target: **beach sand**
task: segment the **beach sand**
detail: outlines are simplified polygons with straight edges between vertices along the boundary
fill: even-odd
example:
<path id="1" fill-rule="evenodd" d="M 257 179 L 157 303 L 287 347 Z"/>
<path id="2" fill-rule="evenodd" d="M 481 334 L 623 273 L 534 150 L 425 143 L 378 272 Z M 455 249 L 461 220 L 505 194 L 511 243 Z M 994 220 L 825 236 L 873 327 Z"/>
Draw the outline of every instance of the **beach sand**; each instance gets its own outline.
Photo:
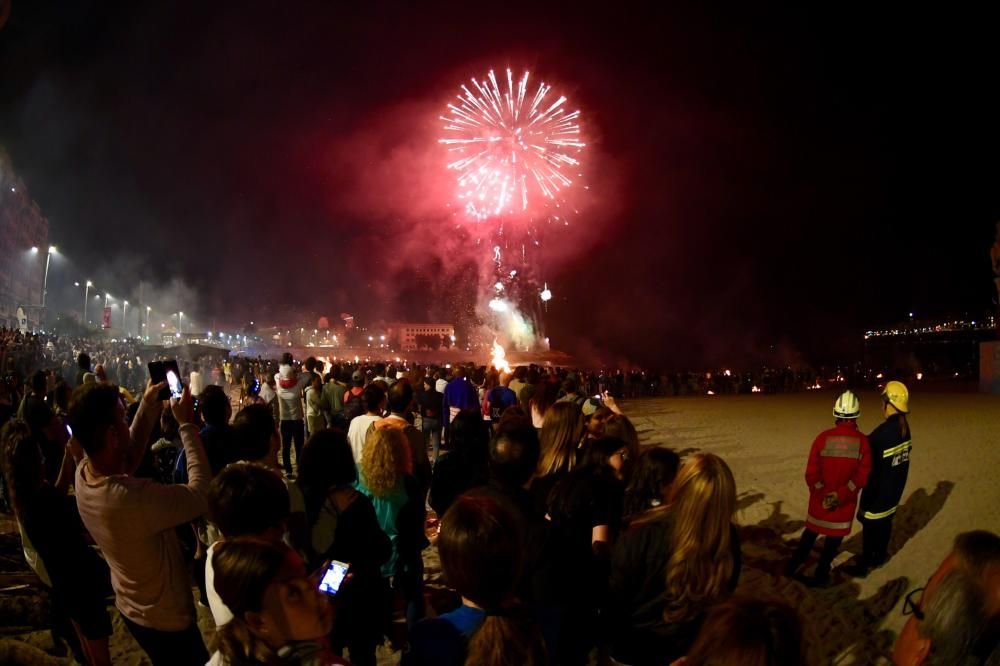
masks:
<path id="1" fill-rule="evenodd" d="M 780 574 L 803 527 L 809 494 L 803 477 L 809 446 L 817 433 L 831 426 L 835 392 L 817 391 L 786 395 L 714 396 L 637 400 L 622 405 L 639 430 L 644 446 L 670 446 L 683 456 L 702 450 L 718 454 L 730 464 L 736 479 L 744 563 L 738 592 L 783 599 L 797 609 L 802 618 L 812 664 L 887 664 L 891 647 L 906 618 L 901 615 L 902 597 L 911 589 L 921 586 L 948 552 L 955 534 L 975 528 L 1000 532 L 1000 485 L 996 471 L 1000 465 L 1000 398 L 970 393 L 924 393 L 912 386 L 910 424 L 914 436 L 909 481 L 894 524 L 889 562 L 862 581 L 844 577 L 835 570 L 832 587 L 816 591 Z M 45 654 L 52 647 L 46 632 L 7 633 L 0 643 L 0 663 L 72 664 Z M 113 652 L 116 664 L 140 665 L 148 663 L 115 614 Z M 860 426 L 868 433 L 880 422 L 880 402 L 875 392 L 862 392 Z M 436 551 L 433 546 L 424 552 L 431 594 L 443 594 Z M 860 528 L 856 521 L 853 532 L 845 541 L 835 567 L 861 551 Z M 379 664 L 396 664 L 400 656 L 386 647 L 380 650 Z M 206 609 L 199 608 L 200 624 L 211 642 L 212 623 Z M 4 650 L 27 648 L 25 641 L 36 647 L 25 657 Z M 809 574 L 817 552 L 804 571 Z M 16 624 L 8 617 L 2 618 L 7 625 Z"/>
<path id="2" fill-rule="evenodd" d="M 718 396 L 629 402 L 625 411 L 632 417 L 645 444 L 670 446 L 683 455 L 701 451 L 716 453 L 728 462 L 736 478 L 744 563 L 738 591 L 757 596 L 771 596 L 785 600 L 798 610 L 804 623 L 812 664 L 887 664 L 895 637 L 906 621 L 901 612 L 902 598 L 909 590 L 922 586 L 950 549 L 955 534 L 978 528 L 1000 532 L 1000 485 L 996 471 L 1000 465 L 1000 397 L 966 393 L 921 394 L 918 387 L 912 387 L 910 418 L 913 444 L 908 482 L 894 523 L 889 562 L 862 580 L 847 578 L 835 571 L 832 587 L 815 591 L 780 575 L 804 524 L 809 492 L 803 476 L 811 442 L 817 433 L 833 424 L 831 411 L 837 393 L 821 391 L 787 395 Z M 871 432 L 881 420 L 879 397 L 873 392 L 862 392 L 860 426 L 864 432 Z M 855 520 L 854 529 L 841 548 L 835 567 L 861 551 L 860 526 Z"/>

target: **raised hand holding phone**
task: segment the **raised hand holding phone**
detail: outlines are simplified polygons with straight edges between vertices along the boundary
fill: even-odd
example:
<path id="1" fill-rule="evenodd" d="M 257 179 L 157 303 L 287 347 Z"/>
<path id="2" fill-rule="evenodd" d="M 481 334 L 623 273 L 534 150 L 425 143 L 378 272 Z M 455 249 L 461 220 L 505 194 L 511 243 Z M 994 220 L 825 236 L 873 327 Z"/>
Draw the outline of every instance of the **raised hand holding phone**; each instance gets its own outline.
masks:
<path id="1" fill-rule="evenodd" d="M 163 392 L 168 388 L 165 380 L 154 381 L 154 379 L 150 379 L 147 383 L 146 388 L 142 397 L 143 402 L 149 405 L 152 405 L 168 398 L 169 394 L 164 397 Z"/>

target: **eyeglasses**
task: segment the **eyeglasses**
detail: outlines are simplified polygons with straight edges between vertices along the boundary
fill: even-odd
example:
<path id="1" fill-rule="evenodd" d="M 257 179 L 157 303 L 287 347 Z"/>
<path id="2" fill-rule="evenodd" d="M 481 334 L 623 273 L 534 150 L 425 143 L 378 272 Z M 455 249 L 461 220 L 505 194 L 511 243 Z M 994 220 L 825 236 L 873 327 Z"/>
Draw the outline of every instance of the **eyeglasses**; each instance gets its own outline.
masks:
<path id="1" fill-rule="evenodd" d="M 923 611 L 918 606 L 919 601 L 915 601 L 915 597 L 919 594 L 919 600 L 922 601 L 922 594 L 925 589 L 926 588 L 922 587 L 913 590 L 905 597 L 902 610 L 902 615 L 914 615 L 919 621 L 923 621 L 925 616 Z"/>

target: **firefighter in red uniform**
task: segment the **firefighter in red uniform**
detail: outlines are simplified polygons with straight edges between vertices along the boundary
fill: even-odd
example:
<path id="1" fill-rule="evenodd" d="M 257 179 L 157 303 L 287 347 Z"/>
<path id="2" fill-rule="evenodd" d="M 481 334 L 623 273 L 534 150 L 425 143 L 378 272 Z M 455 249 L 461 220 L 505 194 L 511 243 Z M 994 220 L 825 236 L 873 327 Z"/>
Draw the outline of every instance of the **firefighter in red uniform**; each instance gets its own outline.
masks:
<path id="1" fill-rule="evenodd" d="M 845 536 L 850 533 L 859 491 L 867 482 L 871 468 L 871 456 L 867 437 L 858 429 L 856 421 L 860 413 L 859 401 L 851 391 L 845 391 L 836 401 L 833 412 L 837 426 L 818 434 L 812 445 L 805 475 L 810 491 L 810 498 L 806 523 L 798 548 L 786 569 L 786 575 L 793 576 L 809 555 L 819 535 L 825 535 L 825 543 L 811 584 L 824 587 L 829 581 L 832 562 Z"/>

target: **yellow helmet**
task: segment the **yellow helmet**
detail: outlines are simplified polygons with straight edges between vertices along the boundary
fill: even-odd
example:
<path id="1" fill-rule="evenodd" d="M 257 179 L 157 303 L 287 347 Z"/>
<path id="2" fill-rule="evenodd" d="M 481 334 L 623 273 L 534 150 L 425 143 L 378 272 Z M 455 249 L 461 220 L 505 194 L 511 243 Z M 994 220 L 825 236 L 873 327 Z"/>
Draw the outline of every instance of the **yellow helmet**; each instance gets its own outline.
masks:
<path id="1" fill-rule="evenodd" d="M 887 383 L 882 394 L 883 399 L 894 407 L 898 411 L 904 414 L 909 413 L 908 402 L 908 388 L 901 382 L 893 380 Z"/>

